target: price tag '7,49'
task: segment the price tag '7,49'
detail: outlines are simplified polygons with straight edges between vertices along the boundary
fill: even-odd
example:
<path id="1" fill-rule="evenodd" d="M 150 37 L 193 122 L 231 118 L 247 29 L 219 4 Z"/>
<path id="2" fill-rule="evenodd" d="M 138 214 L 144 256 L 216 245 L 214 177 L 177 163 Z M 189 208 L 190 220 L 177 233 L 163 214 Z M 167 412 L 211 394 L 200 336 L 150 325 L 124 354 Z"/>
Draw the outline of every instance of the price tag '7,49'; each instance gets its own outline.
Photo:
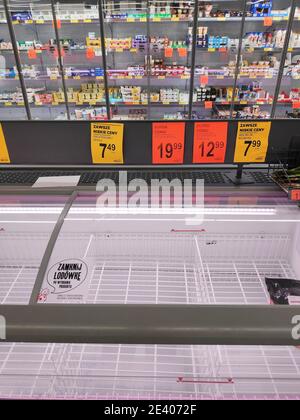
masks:
<path id="1" fill-rule="evenodd" d="M 0 164 L 6 164 L 11 163 L 9 153 L 7 147 L 6 141 L 2 127 L 1 122 L 0 125 Z"/>
<path id="2" fill-rule="evenodd" d="M 271 127 L 271 122 L 240 122 L 238 126 L 238 131 L 237 135 L 235 152 L 234 161 L 236 163 L 265 163 L 269 142 L 269 135 Z"/>
<path id="3" fill-rule="evenodd" d="M 152 144 L 153 160 L 153 164 L 182 164 L 184 160 L 184 152 L 185 130 L 185 122 L 177 122 L 173 123 L 167 122 L 166 123 L 162 122 L 163 123 L 153 123 L 152 128 Z"/>
<path id="4" fill-rule="evenodd" d="M 227 138 L 228 122 L 201 122 L 195 123 L 194 134 L 193 163 L 224 163 L 226 154 L 227 142 Z"/>
<path id="5" fill-rule="evenodd" d="M 91 123 L 91 145 L 92 159 L 94 164 L 124 164 L 123 145 L 124 125 L 119 123 Z"/>

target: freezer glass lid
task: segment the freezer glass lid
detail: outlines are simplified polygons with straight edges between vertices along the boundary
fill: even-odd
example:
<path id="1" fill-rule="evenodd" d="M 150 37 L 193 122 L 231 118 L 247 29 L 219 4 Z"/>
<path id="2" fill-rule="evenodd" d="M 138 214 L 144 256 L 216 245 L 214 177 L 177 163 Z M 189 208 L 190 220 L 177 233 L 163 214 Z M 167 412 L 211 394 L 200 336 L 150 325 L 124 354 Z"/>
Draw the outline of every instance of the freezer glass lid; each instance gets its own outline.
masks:
<path id="1" fill-rule="evenodd" d="M 2 194 L 0 197 L 0 304 L 28 304 L 42 259 L 54 228 L 67 200 L 66 196 L 45 195 L 41 194 L 37 195 L 8 195 Z"/>
<path id="2" fill-rule="evenodd" d="M 157 204 L 152 207 L 144 205 L 137 208 L 117 204 L 105 207 L 99 198 L 99 194 L 79 194 L 70 209 L 58 237 L 40 287 L 40 296 L 36 295 L 39 303 L 80 303 L 183 304 L 269 304 L 272 299 L 270 291 L 274 279 L 300 279 L 300 212 L 298 206 L 292 205 L 280 194 L 266 196 L 216 195 L 207 193 L 203 202 L 193 206 L 173 206 L 160 209 Z"/>

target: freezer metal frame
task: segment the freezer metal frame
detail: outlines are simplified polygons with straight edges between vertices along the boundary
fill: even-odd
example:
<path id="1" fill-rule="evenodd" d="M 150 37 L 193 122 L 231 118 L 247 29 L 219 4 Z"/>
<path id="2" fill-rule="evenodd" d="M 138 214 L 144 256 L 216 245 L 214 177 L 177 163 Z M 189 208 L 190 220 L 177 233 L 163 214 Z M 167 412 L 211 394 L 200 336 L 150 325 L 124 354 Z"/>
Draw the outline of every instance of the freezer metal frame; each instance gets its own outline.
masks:
<path id="1" fill-rule="evenodd" d="M 70 196 L 57 220 L 41 263 L 28 305 L 0 305 L 0 315 L 5 316 L 7 332 L 5 342 L 97 343 L 153 344 L 252 345 L 266 345 L 295 346 L 300 345 L 300 339 L 292 335 L 300 320 L 300 309 L 296 306 L 240 305 L 183 305 L 145 304 L 141 305 L 121 304 L 108 304 L 60 305 L 52 304 L 38 305 L 38 297 L 51 256 L 62 227 L 77 195 L 75 190 Z M 201 264 L 202 273 L 210 268 Z M 241 281 L 237 273 L 238 282 Z"/>

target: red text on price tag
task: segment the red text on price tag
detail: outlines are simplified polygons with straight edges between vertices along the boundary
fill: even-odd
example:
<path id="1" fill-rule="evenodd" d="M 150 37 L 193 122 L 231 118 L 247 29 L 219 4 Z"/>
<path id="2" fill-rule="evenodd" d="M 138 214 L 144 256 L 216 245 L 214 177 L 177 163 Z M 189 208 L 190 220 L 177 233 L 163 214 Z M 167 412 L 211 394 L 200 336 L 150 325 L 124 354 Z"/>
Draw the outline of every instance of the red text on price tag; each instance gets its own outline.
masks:
<path id="1" fill-rule="evenodd" d="M 202 86 L 206 86 L 208 84 L 209 80 L 209 79 L 208 75 L 203 75 L 201 76 L 200 77 L 200 85 Z"/>
<path id="2" fill-rule="evenodd" d="M 296 190 L 292 190 L 290 194 L 291 200 L 294 201 L 300 201 L 300 189 Z"/>
<path id="3" fill-rule="evenodd" d="M 168 58 L 172 58 L 173 56 L 173 48 L 165 48 L 165 57 Z"/>
<path id="4" fill-rule="evenodd" d="M 152 144 L 153 164 L 182 164 L 184 160 L 185 129 L 185 123 L 181 122 L 170 123 L 169 121 L 165 123 L 153 123 L 152 128 Z"/>
<path id="5" fill-rule="evenodd" d="M 226 154 L 227 142 L 228 122 L 200 122 L 195 124 L 194 131 L 193 161 L 193 163 L 224 163 Z"/>
<path id="6" fill-rule="evenodd" d="M 35 49 L 29 49 L 27 53 L 28 54 L 28 58 L 31 59 L 36 59 L 37 57 L 37 53 Z"/>
<path id="7" fill-rule="evenodd" d="M 264 26 L 268 27 L 271 26 L 272 26 L 273 22 L 273 18 L 271 17 L 265 17 L 264 20 Z"/>
<path id="8" fill-rule="evenodd" d="M 181 58 L 182 56 L 182 58 L 187 56 L 187 49 L 185 48 L 178 48 L 178 53 Z"/>

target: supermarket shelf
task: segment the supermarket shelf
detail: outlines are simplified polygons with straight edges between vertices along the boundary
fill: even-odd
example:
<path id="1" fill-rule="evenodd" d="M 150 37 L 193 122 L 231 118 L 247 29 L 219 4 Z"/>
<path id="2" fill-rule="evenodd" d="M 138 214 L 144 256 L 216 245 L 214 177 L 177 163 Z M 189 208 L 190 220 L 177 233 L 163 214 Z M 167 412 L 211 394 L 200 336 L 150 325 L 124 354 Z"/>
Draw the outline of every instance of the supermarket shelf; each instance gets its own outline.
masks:
<path id="1" fill-rule="evenodd" d="M 192 18 L 162 17 L 153 17 L 148 20 L 152 23 L 183 23 L 185 22 L 190 23 L 194 20 Z M 129 17 L 125 19 L 109 18 L 104 19 L 105 23 L 143 23 L 147 22 L 147 17 Z M 222 22 L 226 21 L 231 22 L 237 22 L 242 20 L 242 17 L 199 17 L 198 22 Z M 249 16 L 244 20 L 251 22 L 264 22 L 265 17 L 269 17 L 273 19 L 273 22 L 280 22 L 288 20 L 288 16 L 267 16 L 263 17 L 253 16 L 254 17 Z M 100 22 L 96 19 L 60 19 L 62 24 L 97 24 Z M 13 21 L 13 25 L 30 25 L 34 24 L 41 25 L 52 25 L 52 20 L 47 20 L 40 19 L 36 20 Z M 5 24 L 6 22 L 1 21 L 0 24 Z M 300 17 L 294 19 L 296 20 L 300 20 Z"/>
<path id="2" fill-rule="evenodd" d="M 264 47 L 245 47 L 242 49 L 243 53 L 256 53 L 267 52 L 282 53 L 282 48 Z M 237 51 L 236 47 L 232 48 L 228 47 L 220 48 L 215 48 L 203 47 L 197 46 L 196 51 L 200 52 L 217 53 L 232 53 Z M 145 50 L 136 48 L 124 49 L 106 49 L 107 53 L 113 54 L 116 53 L 124 53 L 145 54 Z M 101 51 L 99 48 L 85 46 L 81 48 L 74 48 L 70 47 L 66 50 L 66 54 L 74 52 L 78 53 L 82 52 L 86 53 L 86 51 L 90 48 Z M 54 54 L 54 51 L 51 51 L 50 47 L 46 47 L 44 48 L 35 50 L 37 54 L 47 53 Z M 179 48 L 167 47 L 172 49 L 174 52 L 181 49 L 186 49 L 188 54 L 190 51 L 188 47 L 177 47 Z M 288 52 L 300 53 L 300 47 L 298 48 L 289 48 Z M 165 49 L 152 50 L 152 54 L 165 53 Z M 0 53 L 13 53 L 13 49 L 2 49 Z M 18 51 L 21 54 L 28 54 L 28 50 L 22 50 L 22 49 Z M 101 54 L 98 55 L 101 57 Z"/>
<path id="3" fill-rule="evenodd" d="M 141 107 L 146 107 L 149 105 L 147 103 L 133 102 L 114 102 L 112 99 L 109 105 L 119 107 L 130 107 L 134 106 Z M 272 106 L 273 101 L 242 101 L 235 101 L 234 105 L 259 105 Z M 187 107 L 189 103 L 173 103 L 153 102 L 150 107 Z M 78 107 L 83 106 L 105 106 L 105 102 L 93 102 L 75 103 L 69 100 L 69 105 Z M 65 103 L 54 103 L 49 104 L 35 103 L 29 105 L 32 107 L 57 107 L 61 106 L 65 107 Z M 0 108 L 17 107 L 21 107 L 25 105 L 20 103 L 5 102 L 7 103 L 0 103 Z M 231 106 L 231 101 L 213 101 L 213 105 Z M 292 106 L 294 101 L 288 100 L 286 101 L 278 101 L 278 105 L 285 106 Z M 200 102 L 194 102 L 192 106 L 205 106 L 205 102 L 212 102 L 210 101 L 202 101 Z"/>

